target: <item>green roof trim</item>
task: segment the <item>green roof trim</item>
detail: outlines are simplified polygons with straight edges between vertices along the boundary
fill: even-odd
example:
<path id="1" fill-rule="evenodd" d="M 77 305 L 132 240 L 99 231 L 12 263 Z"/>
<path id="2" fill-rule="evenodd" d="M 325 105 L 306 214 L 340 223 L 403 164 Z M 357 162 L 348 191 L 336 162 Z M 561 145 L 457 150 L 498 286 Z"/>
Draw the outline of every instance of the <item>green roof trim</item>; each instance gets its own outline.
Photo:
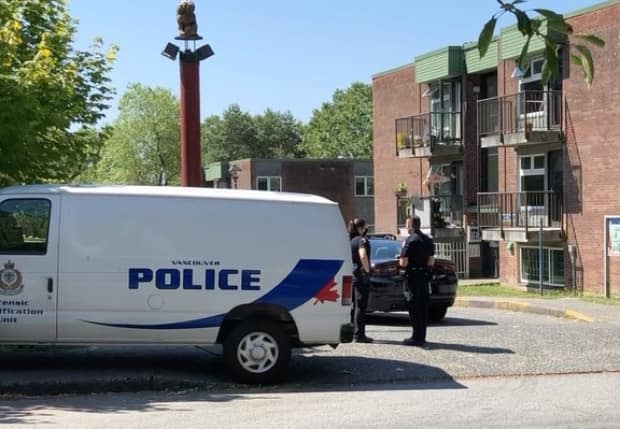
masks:
<path id="1" fill-rule="evenodd" d="M 500 46 L 501 60 L 518 58 L 523 48 L 526 39 L 519 31 L 517 25 L 512 26 L 501 29 Z M 530 42 L 528 49 L 528 54 L 532 54 L 540 52 L 545 49 L 545 43 L 543 37 L 533 37 Z M 543 23 L 542 28 L 543 33 L 547 32 L 546 23 Z"/>
<path id="2" fill-rule="evenodd" d="M 450 46 L 415 57 L 416 79 L 417 83 L 429 82 L 460 75 L 463 73 L 463 50 L 462 46 Z"/>
<path id="3" fill-rule="evenodd" d="M 494 69 L 498 66 L 498 40 L 496 39 L 490 43 L 487 53 L 484 57 L 480 58 L 478 50 L 478 45 L 475 43 L 466 45 L 464 53 L 466 65 L 466 73 L 471 74 Z"/>
<path id="4" fill-rule="evenodd" d="M 415 57 L 415 62 L 372 75 L 373 79 L 415 66 L 417 83 L 424 83 L 445 78 L 457 76 L 465 72 L 474 73 L 494 69 L 500 60 L 513 59 L 519 58 L 525 39 L 518 30 L 517 24 L 501 28 L 499 35 L 494 36 L 489 51 L 485 57 L 481 59 L 477 54 L 477 42 L 468 42 L 461 46 L 450 46 L 423 54 Z M 582 8 L 575 11 L 563 14 L 564 18 L 568 19 L 602 10 L 606 8 L 620 4 L 620 0 L 608 0 L 596 3 L 588 7 Z M 529 46 L 528 54 L 535 54 L 544 51 L 544 40 L 539 37 L 532 39 Z M 499 55 L 494 47 L 499 44 Z M 462 69 L 465 62 L 467 71 Z"/>
<path id="5" fill-rule="evenodd" d="M 211 163 L 204 167 L 205 179 L 207 181 L 219 180 L 226 177 L 228 169 L 228 162 L 214 162 L 216 163 Z"/>
<path id="6" fill-rule="evenodd" d="M 525 42 L 525 38 L 518 30 L 517 24 L 515 24 L 501 29 L 500 36 L 500 43 L 501 59 L 513 59 L 518 57 Z M 620 0 L 608 0 L 568 13 L 563 14 L 565 19 L 570 19 L 582 15 L 602 10 L 608 7 L 620 4 Z M 528 48 L 528 54 L 532 54 L 540 52 L 544 50 L 544 40 L 540 37 L 536 37 L 532 39 Z M 546 22 L 543 22 L 543 32 L 546 31 Z M 559 39 L 566 37 L 558 33 L 557 36 Z"/>
<path id="7" fill-rule="evenodd" d="M 416 63 L 411 63 L 392 68 L 372 75 L 372 79 L 378 78 L 384 76 L 397 72 L 405 70 L 410 68 L 414 68 L 415 64 Z"/>

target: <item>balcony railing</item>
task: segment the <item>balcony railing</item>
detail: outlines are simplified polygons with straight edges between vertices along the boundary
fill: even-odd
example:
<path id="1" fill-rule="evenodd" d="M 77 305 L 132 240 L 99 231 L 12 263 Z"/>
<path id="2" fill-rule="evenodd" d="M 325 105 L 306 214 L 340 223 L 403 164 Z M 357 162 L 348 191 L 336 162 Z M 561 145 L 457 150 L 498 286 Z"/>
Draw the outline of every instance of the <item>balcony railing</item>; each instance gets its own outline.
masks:
<path id="1" fill-rule="evenodd" d="M 440 196 L 424 197 L 422 199 L 431 201 L 431 226 L 434 228 L 443 228 L 451 225 L 452 226 L 463 227 L 463 213 L 464 199 L 462 195 L 438 195 Z"/>
<path id="2" fill-rule="evenodd" d="M 429 147 L 432 151 L 434 146 L 438 144 L 460 144 L 462 139 L 461 130 L 461 112 L 432 112 L 401 118 L 396 120 L 396 143 L 397 151 L 404 149 L 411 149 Z"/>
<path id="3" fill-rule="evenodd" d="M 557 228 L 564 229 L 563 220 L 563 204 L 561 195 L 553 191 L 542 191 L 536 192 L 494 193 L 478 193 L 478 223 L 481 228 L 523 228 L 527 230 L 540 228 L 541 221 L 543 228 Z"/>
<path id="4" fill-rule="evenodd" d="M 481 137 L 492 135 L 536 131 L 562 131 L 562 96 L 561 91 L 524 91 L 516 94 L 482 100 L 478 102 L 479 133 Z"/>

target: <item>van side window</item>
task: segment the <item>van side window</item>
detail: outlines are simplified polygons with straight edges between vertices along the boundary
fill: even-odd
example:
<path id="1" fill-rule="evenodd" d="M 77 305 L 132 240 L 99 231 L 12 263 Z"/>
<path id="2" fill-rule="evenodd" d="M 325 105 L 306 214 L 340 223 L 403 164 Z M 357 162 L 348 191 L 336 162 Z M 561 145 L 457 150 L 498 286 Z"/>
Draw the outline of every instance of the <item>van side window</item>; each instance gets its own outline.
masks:
<path id="1" fill-rule="evenodd" d="M 49 200 L 41 199 L 11 199 L 0 202 L 0 254 L 44 255 L 47 251 L 47 246 L 51 204 Z"/>

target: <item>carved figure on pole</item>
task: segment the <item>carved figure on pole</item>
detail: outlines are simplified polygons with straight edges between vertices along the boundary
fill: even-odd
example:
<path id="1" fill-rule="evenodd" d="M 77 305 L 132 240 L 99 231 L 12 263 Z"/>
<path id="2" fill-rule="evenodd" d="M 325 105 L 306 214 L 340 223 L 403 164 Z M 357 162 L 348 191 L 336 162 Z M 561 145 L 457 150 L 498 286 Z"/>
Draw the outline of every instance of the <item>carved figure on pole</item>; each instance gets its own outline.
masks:
<path id="1" fill-rule="evenodd" d="M 195 12 L 195 3 L 191 0 L 182 0 L 177 7 L 177 20 L 179 32 L 179 36 L 175 39 L 182 40 L 199 40 L 203 38 L 197 34 L 198 27 Z"/>

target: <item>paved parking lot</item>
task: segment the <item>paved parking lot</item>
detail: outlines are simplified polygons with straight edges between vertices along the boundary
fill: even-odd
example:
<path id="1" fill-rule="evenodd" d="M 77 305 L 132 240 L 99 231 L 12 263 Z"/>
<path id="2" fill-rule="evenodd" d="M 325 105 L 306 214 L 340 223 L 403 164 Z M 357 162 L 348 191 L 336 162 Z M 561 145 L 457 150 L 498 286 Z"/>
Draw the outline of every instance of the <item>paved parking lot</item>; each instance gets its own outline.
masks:
<path id="1" fill-rule="evenodd" d="M 348 344 L 333 350 L 329 347 L 297 351 L 292 361 L 289 380 L 277 389 L 297 390 L 323 386 L 344 387 L 357 384 L 439 380 L 458 383 L 453 379 L 484 376 L 620 371 L 620 326 L 601 322 L 588 323 L 545 316 L 489 309 L 453 308 L 444 323 L 429 327 L 428 348 L 420 349 L 401 345 L 401 341 L 411 333 L 404 314 L 373 318 L 368 334 L 376 339 L 376 344 Z M 82 392 L 97 386 L 94 391 L 117 390 L 134 390 L 197 387 L 215 389 L 233 388 L 218 356 L 193 347 L 170 348 L 90 348 L 59 351 L 10 353 L 1 356 L 0 389 L 1 393 L 53 393 L 57 391 Z"/>

